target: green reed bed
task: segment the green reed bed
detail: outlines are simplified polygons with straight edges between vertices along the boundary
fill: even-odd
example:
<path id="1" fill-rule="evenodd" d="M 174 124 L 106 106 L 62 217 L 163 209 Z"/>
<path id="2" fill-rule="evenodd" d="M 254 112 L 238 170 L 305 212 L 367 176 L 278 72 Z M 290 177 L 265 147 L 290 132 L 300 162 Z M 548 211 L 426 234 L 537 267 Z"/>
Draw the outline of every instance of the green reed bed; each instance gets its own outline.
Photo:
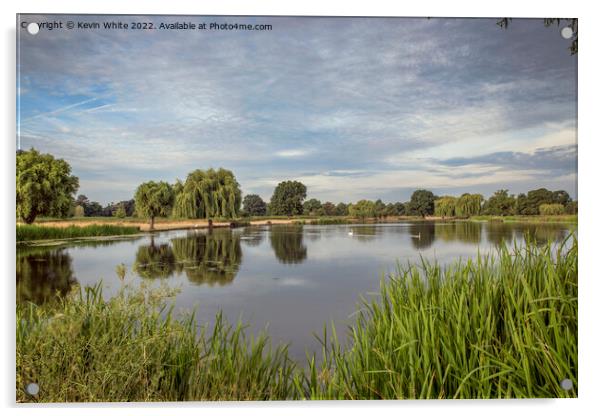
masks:
<path id="1" fill-rule="evenodd" d="M 347 342 L 340 343 L 334 330 L 328 340 L 324 330 L 322 359 L 310 355 L 307 370 L 292 363 L 285 347 L 272 348 L 266 333 L 252 339 L 241 325 L 231 326 L 218 315 L 213 330 L 204 330 L 198 337 L 194 317 L 177 321 L 167 308 L 167 299 L 156 292 L 122 290 L 119 296 L 104 302 L 98 288 L 89 289 L 58 301 L 54 306 L 18 305 L 17 310 L 17 400 L 25 401 L 271 400 L 302 399 L 505 398 L 542 397 L 577 397 L 577 241 L 572 237 L 559 246 L 537 246 L 533 243 L 458 263 L 446 268 L 427 263 L 400 267 L 396 274 L 383 281 L 379 297 L 364 301 L 358 308 Z M 40 394 L 35 397 L 26 396 L 24 386 L 33 381 L 40 385 Z M 573 390 L 564 391 L 559 384 L 566 377 L 574 382 Z"/>
<path id="2" fill-rule="evenodd" d="M 124 291 L 110 300 L 104 301 L 99 287 L 89 288 L 50 307 L 42 307 L 31 304 L 17 308 L 17 401 L 61 402 L 84 401 L 167 401 L 190 400 L 249 400 L 284 399 L 294 396 L 291 379 L 295 366 L 288 358 L 285 346 L 271 349 L 267 336 L 249 337 L 241 324 L 230 326 L 219 314 L 211 330 L 204 328 L 198 337 L 194 316 L 181 320 L 174 319 L 172 311 L 166 308 L 165 297 L 156 291 Z M 33 381 L 41 387 L 37 397 L 28 396 L 23 387 Z"/>
<path id="3" fill-rule="evenodd" d="M 32 225 L 23 224 L 16 227 L 16 242 L 39 240 L 61 239 L 106 236 L 118 236 L 135 234 L 139 232 L 139 227 L 135 226 L 120 226 L 104 224 L 102 225 L 95 224 L 86 226 L 77 226 L 73 225 L 65 227 L 59 227 Z"/>
<path id="4" fill-rule="evenodd" d="M 479 398 L 577 397 L 577 241 L 569 249 L 570 239 L 555 248 L 549 245 L 542 247 L 529 243 L 523 248 L 514 247 L 512 251 L 503 248 L 495 256 L 483 256 L 444 269 L 432 264 L 404 267 L 382 285 L 379 300 L 364 301 L 350 330 L 350 346 L 345 350 L 335 338 L 323 344 L 323 363 L 311 362 L 309 374 L 303 387 L 306 395 L 315 398 L 339 399 Z M 574 382 L 574 390 L 564 391 L 559 384 L 566 377 Z"/>

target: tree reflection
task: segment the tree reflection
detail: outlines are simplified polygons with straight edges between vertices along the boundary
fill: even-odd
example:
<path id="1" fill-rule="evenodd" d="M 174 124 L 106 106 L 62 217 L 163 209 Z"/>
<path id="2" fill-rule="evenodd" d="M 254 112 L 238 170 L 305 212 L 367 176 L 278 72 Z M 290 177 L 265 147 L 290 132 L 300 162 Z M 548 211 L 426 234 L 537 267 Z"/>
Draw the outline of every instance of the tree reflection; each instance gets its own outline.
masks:
<path id="1" fill-rule="evenodd" d="M 270 233 L 270 242 L 276 256 L 280 263 L 289 264 L 295 264 L 302 263 L 307 257 L 307 249 L 303 242 L 303 226 L 273 226 Z"/>
<path id="2" fill-rule="evenodd" d="M 65 249 L 57 249 L 53 250 L 41 249 L 20 249 L 17 251 L 16 268 L 16 293 L 18 302 L 32 302 L 38 304 L 42 304 L 48 301 L 57 295 L 62 296 L 66 295 L 77 282 L 73 274 L 72 263 L 72 259 Z"/>
<path id="3" fill-rule="evenodd" d="M 529 239 L 539 245 L 547 244 L 549 242 L 553 242 L 553 243 L 562 241 L 566 237 L 567 233 L 565 228 L 556 224 L 531 224 L 525 226 L 522 230 L 523 236 L 525 240 Z"/>
<path id="4" fill-rule="evenodd" d="M 514 229 L 517 227 L 502 222 L 492 221 L 487 224 L 486 231 L 487 237 L 487 241 L 498 246 L 504 244 L 506 245 L 511 244 L 514 238 Z"/>
<path id="5" fill-rule="evenodd" d="M 350 226 L 349 228 L 353 234 L 354 239 L 361 242 L 368 242 L 372 241 L 376 238 L 377 232 L 377 226 L 373 225 L 362 225 L 358 226 Z"/>
<path id="6" fill-rule="evenodd" d="M 481 242 L 481 224 L 476 222 L 464 221 L 460 222 L 457 221 L 453 222 L 436 224 L 435 229 L 435 237 L 447 242 L 456 241 L 460 241 L 466 243 L 477 244 Z"/>
<path id="7" fill-rule="evenodd" d="M 144 278 L 167 278 L 173 274 L 175 267 L 175 257 L 172 249 L 168 243 L 156 245 L 152 236 L 150 245 L 140 245 L 137 251 L 133 269 L 138 275 Z"/>
<path id="8" fill-rule="evenodd" d="M 428 248 L 433 244 L 435 237 L 435 223 L 428 221 L 423 222 L 412 223 L 409 228 L 411 236 L 412 245 L 417 249 L 424 249 Z"/>
<path id="9" fill-rule="evenodd" d="M 265 235 L 264 230 L 254 227 L 245 227 L 242 231 L 240 238 L 243 244 L 247 246 L 254 247 L 258 246 L 264 241 Z"/>
<path id="10" fill-rule="evenodd" d="M 173 252 L 176 260 L 176 271 L 180 273 L 184 272 L 190 282 L 198 284 L 223 285 L 231 283 L 237 275 L 242 258 L 241 239 L 239 234 L 224 230 L 216 230 L 207 234 L 191 234 L 183 238 L 172 239 Z"/>

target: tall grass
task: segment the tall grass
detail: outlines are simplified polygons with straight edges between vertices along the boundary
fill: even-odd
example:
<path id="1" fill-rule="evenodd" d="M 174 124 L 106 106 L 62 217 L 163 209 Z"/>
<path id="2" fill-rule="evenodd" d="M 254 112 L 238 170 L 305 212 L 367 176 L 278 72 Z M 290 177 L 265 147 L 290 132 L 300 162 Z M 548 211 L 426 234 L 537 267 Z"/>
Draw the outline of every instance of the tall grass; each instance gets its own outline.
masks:
<path id="1" fill-rule="evenodd" d="M 230 326 L 219 314 L 211 331 L 204 327 L 198 337 L 194 316 L 181 320 L 174 319 L 172 310 L 166 307 L 164 295 L 155 291 L 122 291 L 119 295 L 107 301 L 103 300 L 100 286 L 88 288 L 69 298 L 63 299 L 53 308 L 41 307 L 30 304 L 17 308 L 17 400 L 46 402 L 220 400 L 259 400 L 296 398 L 291 379 L 295 367 L 288 357 L 286 346 L 272 349 L 266 335 L 248 338 L 242 325 Z M 35 381 L 40 387 L 39 395 L 33 398 L 25 393 L 24 386 Z"/>
<path id="2" fill-rule="evenodd" d="M 345 350 L 335 336 L 329 342 L 323 337 L 323 361 L 319 365 L 314 358 L 302 389 L 305 395 L 315 399 L 383 399 L 577 397 L 577 241 L 569 249 L 567 241 L 554 249 L 551 245 L 539 247 L 529 242 L 523 249 L 515 246 L 512 252 L 503 247 L 496 256 L 484 256 L 444 269 L 434 264 L 423 263 L 421 267 L 409 266 L 402 268 L 381 287 L 380 300 L 364 301 L 350 330 L 350 346 Z M 569 391 L 562 390 L 560 383 L 565 378 L 572 380 L 575 387 Z"/>
<path id="3" fill-rule="evenodd" d="M 232 327 L 218 314 L 212 330 L 203 329 L 199 336 L 194 316 L 181 320 L 175 319 L 162 293 L 122 289 L 120 295 L 105 301 L 98 286 L 59 300 L 53 307 L 24 304 L 17 306 L 17 398 L 21 401 L 107 401 L 218 400 L 471 398 L 577 397 L 577 351 L 577 241 L 572 236 L 561 245 L 539 246 L 528 241 L 525 247 L 502 248 L 493 255 L 484 255 L 444 268 L 434 264 L 400 266 L 396 273 L 383 281 L 379 299 L 363 300 L 357 311 L 346 342 L 340 342 L 333 328 L 332 336 L 322 335 L 322 359 L 310 356 L 306 370 L 292 363 L 285 346 L 272 347 L 266 334 L 250 337 L 240 323 Z M 37 397 L 27 396 L 23 387 L 30 382 L 38 383 L 41 391 Z M 565 378 L 572 380 L 575 388 L 566 392 L 559 384 Z"/>
<path id="4" fill-rule="evenodd" d="M 73 225 L 66 227 L 59 227 L 32 225 L 22 224 L 24 225 L 17 225 L 16 232 L 16 242 L 38 240 L 76 238 L 87 237 L 110 236 L 131 235 L 139 232 L 139 227 L 135 226 L 120 226 L 104 224 L 100 225 L 95 224 L 81 227 Z"/>

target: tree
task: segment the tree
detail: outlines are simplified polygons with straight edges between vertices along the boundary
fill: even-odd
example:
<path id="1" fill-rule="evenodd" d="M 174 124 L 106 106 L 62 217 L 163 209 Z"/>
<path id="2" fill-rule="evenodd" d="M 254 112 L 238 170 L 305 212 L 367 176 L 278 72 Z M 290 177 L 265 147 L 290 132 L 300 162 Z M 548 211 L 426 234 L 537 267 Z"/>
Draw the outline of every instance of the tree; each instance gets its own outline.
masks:
<path id="1" fill-rule="evenodd" d="M 84 209 L 83 206 L 79 205 L 76 205 L 74 209 L 74 217 L 84 217 L 85 215 Z"/>
<path id="2" fill-rule="evenodd" d="M 561 215 L 565 213 L 565 208 L 562 204 L 556 203 L 552 203 L 554 204 L 541 204 L 539 207 L 539 211 L 540 215 Z"/>
<path id="3" fill-rule="evenodd" d="M 380 218 L 384 218 L 386 215 L 386 206 L 381 199 L 379 199 L 375 201 L 375 217 Z"/>
<path id="4" fill-rule="evenodd" d="M 279 183 L 275 189 L 270 202 L 270 211 L 271 215 L 285 215 L 289 216 L 294 215 L 299 215 L 303 213 L 303 202 L 306 196 L 307 189 L 305 185 L 297 181 L 284 181 Z"/>
<path id="5" fill-rule="evenodd" d="M 333 216 L 337 215 L 337 207 L 331 202 L 328 201 L 322 204 L 322 206 L 323 214 L 327 216 Z"/>
<path id="6" fill-rule="evenodd" d="M 103 216 L 103 208 L 98 202 L 94 201 L 93 201 L 88 204 L 88 205 L 84 207 L 85 213 L 85 215 L 89 217 L 92 216 Z"/>
<path id="7" fill-rule="evenodd" d="M 174 202 L 174 193 L 172 187 L 167 183 L 162 181 L 160 182 L 149 181 L 140 185 L 136 190 L 135 199 L 136 208 L 138 216 L 145 218 L 149 218 L 150 222 L 150 229 L 153 230 L 155 217 L 160 216 L 169 216 Z"/>
<path id="8" fill-rule="evenodd" d="M 267 208 L 266 204 L 260 196 L 255 194 L 249 194 L 244 197 L 243 202 L 243 211 L 246 215 L 253 216 L 264 216 L 267 212 Z"/>
<path id="9" fill-rule="evenodd" d="M 314 198 L 312 198 L 303 203 L 303 214 L 306 215 L 319 215 L 319 213 L 322 207 L 322 202 Z"/>
<path id="10" fill-rule="evenodd" d="M 365 200 L 360 200 L 355 204 L 349 205 L 349 215 L 363 220 L 369 217 L 375 217 L 375 204 L 373 201 Z"/>
<path id="11" fill-rule="evenodd" d="M 578 212 L 578 202 L 576 201 L 571 201 L 566 205 L 565 210 L 565 212 L 568 214 L 577 214 Z"/>
<path id="12" fill-rule="evenodd" d="M 497 191 L 489 198 L 484 207 L 485 212 L 490 215 L 499 215 L 503 216 L 512 215 L 516 212 L 516 200 L 513 195 L 509 195 L 507 189 L 502 189 Z"/>
<path id="13" fill-rule="evenodd" d="M 47 215 L 61 217 L 67 216 L 72 206 L 73 196 L 79 186 L 78 177 L 71 175 L 71 166 L 62 159 L 55 159 L 51 154 L 42 154 L 33 148 L 28 151 L 18 151 L 16 158 L 16 215 L 28 224 L 32 224 L 38 215 Z"/>
<path id="14" fill-rule="evenodd" d="M 455 214 L 456 202 L 456 198 L 451 196 L 444 196 L 435 200 L 434 214 L 443 218 L 448 217 L 453 217 Z"/>
<path id="15" fill-rule="evenodd" d="M 455 215 L 459 217 L 469 217 L 480 213 L 482 204 L 484 199 L 481 194 L 474 194 L 464 193 L 461 197 L 457 199 L 455 209 Z"/>
<path id="16" fill-rule="evenodd" d="M 221 168 L 217 170 L 211 169 L 205 171 L 198 169 L 190 173 L 183 184 L 178 181 L 174 186 L 175 199 L 174 212 L 175 217 L 190 218 L 210 218 L 214 217 L 237 218 L 239 211 L 242 197 L 239 185 L 231 171 Z"/>
<path id="17" fill-rule="evenodd" d="M 349 215 L 349 212 L 348 205 L 342 202 L 336 205 L 336 215 L 340 216 L 344 216 Z"/>
<path id="18" fill-rule="evenodd" d="M 118 204 L 118 206 L 113 215 L 118 218 L 125 218 L 127 215 L 125 208 L 122 204 Z"/>
<path id="19" fill-rule="evenodd" d="M 434 207 L 435 195 L 430 191 L 421 189 L 415 191 L 412 195 L 408 205 L 409 210 L 411 215 L 419 215 L 423 217 L 434 214 Z"/>

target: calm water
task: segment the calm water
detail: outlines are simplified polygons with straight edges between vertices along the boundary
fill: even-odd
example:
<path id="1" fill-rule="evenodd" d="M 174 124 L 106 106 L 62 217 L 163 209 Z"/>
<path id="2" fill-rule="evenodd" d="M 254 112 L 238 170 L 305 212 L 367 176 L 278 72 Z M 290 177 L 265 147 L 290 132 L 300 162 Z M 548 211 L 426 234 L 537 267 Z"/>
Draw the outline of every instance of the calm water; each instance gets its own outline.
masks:
<path id="1" fill-rule="evenodd" d="M 220 309 L 232 323 L 240 317 L 255 330 L 267 327 L 273 340 L 290 343 L 291 354 L 301 361 L 305 356 L 305 351 L 319 348 L 312 333 L 321 333 L 324 324 L 334 321 L 340 334 L 344 333 L 361 295 L 378 291 L 380 279 L 384 273 L 393 272 L 397 263 L 417 262 L 420 256 L 446 264 L 492 250 L 502 242 L 523 241 L 527 233 L 542 243 L 548 240 L 559 241 L 566 237 L 573 226 L 554 224 L 535 225 L 490 223 L 457 222 L 453 223 L 410 223 L 363 225 L 293 226 L 252 227 L 232 230 L 226 229 L 163 232 L 134 239 L 77 244 L 73 246 L 17 248 L 17 295 L 19 301 L 30 300 L 40 304 L 58 292 L 66 293 L 73 284 L 92 285 L 102 280 L 105 296 L 114 295 L 121 285 L 115 271 L 117 265 L 124 263 L 127 268 L 127 280 L 131 282 L 145 280 L 182 288 L 176 299 L 176 310 L 196 309 L 198 319 L 210 321 Z"/>

